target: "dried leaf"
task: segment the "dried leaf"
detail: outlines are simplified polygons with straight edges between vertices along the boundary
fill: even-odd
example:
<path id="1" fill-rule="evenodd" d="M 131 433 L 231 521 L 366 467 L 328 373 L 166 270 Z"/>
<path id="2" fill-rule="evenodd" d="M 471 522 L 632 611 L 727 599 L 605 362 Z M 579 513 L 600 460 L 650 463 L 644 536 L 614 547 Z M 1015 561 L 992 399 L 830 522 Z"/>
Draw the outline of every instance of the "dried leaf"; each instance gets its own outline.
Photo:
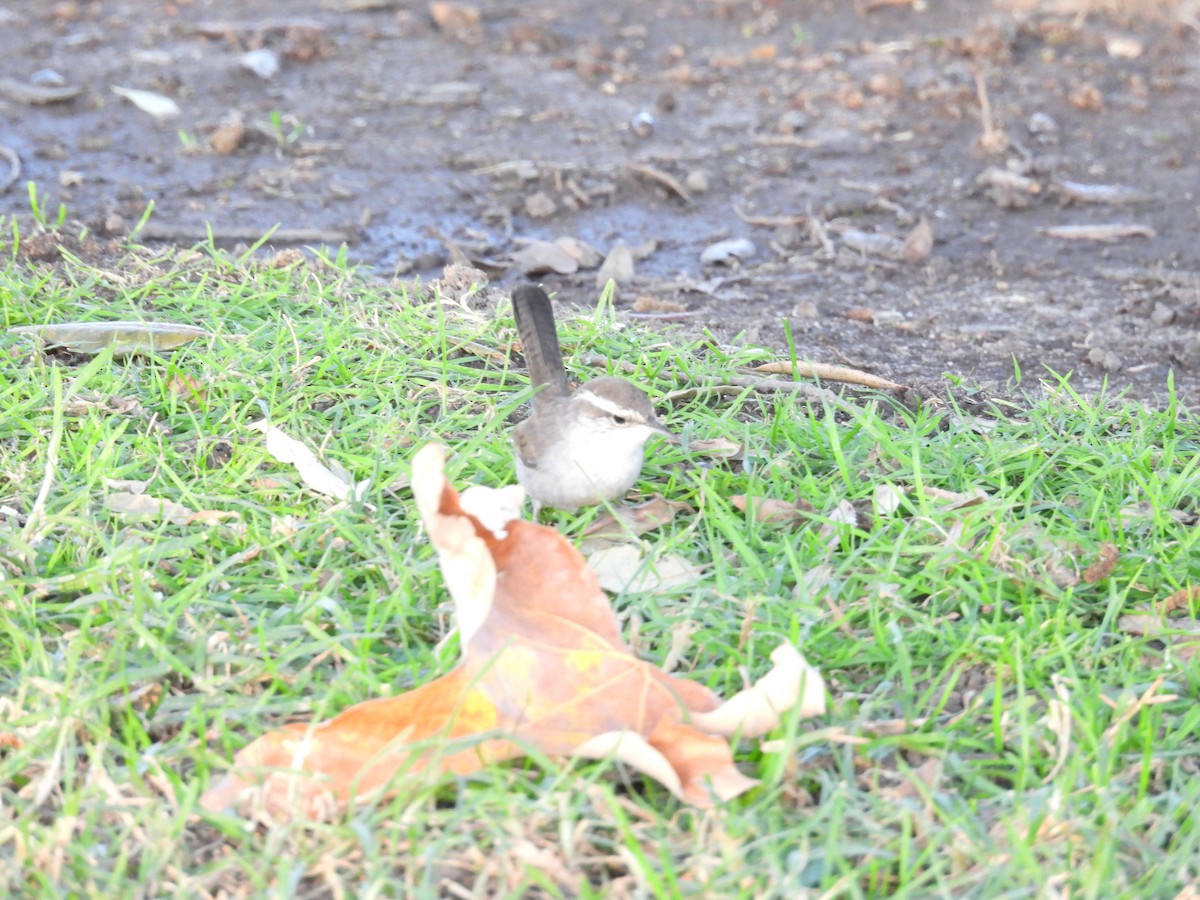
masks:
<path id="1" fill-rule="evenodd" d="M 171 393 L 181 397 L 192 406 L 205 400 L 206 390 L 204 386 L 194 378 L 182 373 L 176 373 L 168 380 L 167 387 Z"/>
<path id="2" fill-rule="evenodd" d="M 1195 585 L 1183 588 L 1171 594 L 1157 605 L 1158 611 L 1164 615 L 1170 612 L 1188 608 L 1193 601 L 1200 600 L 1200 585 Z"/>
<path id="3" fill-rule="evenodd" d="M 792 502 L 775 498 L 752 498 L 740 494 L 730 497 L 732 505 L 741 512 L 749 511 L 755 521 L 767 524 L 796 524 L 805 520 L 806 514 L 812 511 L 812 505 L 803 500 Z"/>
<path id="4" fill-rule="evenodd" d="M 572 274 L 580 268 L 579 260 L 557 243 L 545 241 L 533 241 L 511 256 L 512 265 L 525 275 L 534 275 L 552 272 L 559 274 Z"/>
<path id="5" fill-rule="evenodd" d="M 892 484 L 884 483 L 876 486 L 873 498 L 874 512 L 876 516 L 881 517 L 889 516 L 896 512 L 904 495 L 904 491 Z"/>
<path id="6" fill-rule="evenodd" d="M 792 644 L 781 644 L 771 654 L 773 668 L 756 683 L 709 712 L 693 713 L 691 722 L 703 729 L 725 736 L 733 736 L 736 732 L 747 738 L 759 737 L 778 726 L 780 714 L 799 704 L 804 716 L 819 715 L 825 713 L 825 696 L 823 680 Z"/>
<path id="7" fill-rule="evenodd" d="M 294 464 L 304 483 L 314 491 L 341 501 L 352 499 L 361 500 L 369 487 L 369 479 L 356 484 L 348 474 L 336 472 L 318 459 L 314 452 L 301 442 L 292 438 L 265 419 L 246 426 L 266 435 L 266 449 L 278 462 Z"/>
<path id="8" fill-rule="evenodd" d="M 1082 574 L 1082 580 L 1089 584 L 1094 584 L 1108 577 L 1114 569 L 1119 558 L 1119 552 L 1116 546 L 1110 542 L 1105 542 L 1100 547 L 1097 561 L 1085 569 Z"/>
<path id="9" fill-rule="evenodd" d="M 237 754 L 231 772 L 203 793 L 201 805 L 212 812 L 230 807 L 269 819 L 331 817 L 357 799 L 411 788 L 433 773 L 468 773 L 490 763 L 522 755 L 531 747 L 550 756 L 615 757 L 660 781 L 682 800 L 705 806 L 737 795 L 755 783 L 734 766 L 728 734 L 759 735 L 776 726 L 782 713 L 799 703 L 801 715 L 815 715 L 825 708 L 821 676 L 788 644 L 772 653 L 774 667 L 761 681 L 724 703 L 703 685 L 671 676 L 634 656 L 621 639 L 614 613 L 580 554 L 552 529 L 522 520 L 508 520 L 497 532 L 483 525 L 477 514 L 499 523 L 510 500 L 501 492 L 480 494 L 472 501 L 477 513 L 469 514 L 443 476 L 444 449 L 433 445 L 423 448 L 413 461 L 413 494 L 454 601 L 462 642 L 462 661 L 453 671 L 402 695 L 364 702 L 321 724 L 294 724 L 259 738 Z"/>
<path id="10" fill-rule="evenodd" d="M 34 326 L 19 326 L 8 329 L 12 334 L 30 334 L 42 340 L 47 347 L 64 349 L 78 353 L 97 353 L 110 346 L 115 356 L 171 350 L 209 334 L 203 328 L 182 324 L 129 321 L 106 322 L 81 322 Z"/>
<path id="11" fill-rule="evenodd" d="M 167 521 L 180 525 L 187 524 L 194 514 L 193 510 L 172 501 L 155 497 L 142 493 L 118 491 L 105 496 L 104 505 L 106 509 L 132 521 Z"/>
<path id="12" fill-rule="evenodd" d="M 689 451 L 714 458 L 723 459 L 741 459 L 744 449 L 743 445 L 726 438 L 716 438 L 688 442 L 687 446 Z"/>
<path id="13" fill-rule="evenodd" d="M 105 485 L 109 490 L 137 495 L 143 494 L 149 485 L 150 481 L 123 479 L 104 478 Z"/>
<path id="14" fill-rule="evenodd" d="M 584 532 L 584 537 L 621 539 L 635 537 L 673 522 L 676 513 L 683 510 L 692 511 L 687 503 L 680 501 L 670 501 L 660 496 L 656 496 L 650 500 L 637 506 L 616 508 L 615 514 L 605 514 L 593 522 Z"/>
<path id="15" fill-rule="evenodd" d="M 166 521 L 178 525 L 201 524 L 217 524 L 223 521 L 241 519 L 236 511 L 218 510 L 207 510 L 195 511 L 173 501 L 155 497 L 142 493 L 144 486 L 139 482 L 132 482 L 136 490 L 130 491 L 116 490 L 104 498 L 104 508 L 131 521 Z M 121 483 L 114 481 L 113 485 Z"/>
<path id="16" fill-rule="evenodd" d="M 967 508 L 979 505 L 987 499 L 988 495 L 983 489 L 977 488 L 967 492 L 959 492 L 946 490 L 930 486 L 925 484 L 922 488 L 925 495 L 931 498 L 948 501 L 938 509 L 944 512 Z"/>
<path id="17" fill-rule="evenodd" d="M 1200 659 L 1200 623 L 1195 620 L 1182 620 L 1166 619 L 1156 614 L 1134 614 L 1119 616 L 1117 625 L 1120 630 L 1129 634 L 1147 637 L 1162 641 L 1173 648 L 1176 656 L 1181 660 L 1189 660 Z"/>
<path id="18" fill-rule="evenodd" d="M 181 111 L 175 101 L 168 97 L 154 92 L 117 86 L 111 86 L 112 92 L 127 99 L 140 109 L 161 121 L 180 115 Z"/>
<path id="19" fill-rule="evenodd" d="M 676 555 L 665 555 L 648 561 L 637 547 L 627 544 L 598 549 L 589 556 L 588 563 L 595 573 L 601 587 L 613 593 L 623 593 L 664 592 L 674 590 L 694 582 L 700 576 L 700 570 L 685 559 Z"/>

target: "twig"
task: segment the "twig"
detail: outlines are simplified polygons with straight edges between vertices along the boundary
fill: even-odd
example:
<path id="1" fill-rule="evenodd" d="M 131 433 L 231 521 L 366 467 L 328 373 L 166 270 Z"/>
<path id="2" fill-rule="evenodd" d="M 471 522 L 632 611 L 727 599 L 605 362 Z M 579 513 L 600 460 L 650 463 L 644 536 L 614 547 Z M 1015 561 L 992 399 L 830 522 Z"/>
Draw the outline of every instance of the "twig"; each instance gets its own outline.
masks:
<path id="1" fill-rule="evenodd" d="M 3 158 L 9 167 L 9 172 L 3 180 L 0 180 L 0 193 L 4 193 L 19 179 L 21 172 L 21 165 L 19 155 L 12 149 L 4 145 L 0 145 L 0 158 Z"/>
<path id="2" fill-rule="evenodd" d="M 1155 229 L 1148 225 L 1140 223 L 1107 223 L 1105 224 L 1070 225 L 1053 226 L 1037 229 L 1041 233 L 1047 236 L 1064 240 L 1093 240 L 1103 242 L 1109 242 L 1128 237 L 1140 237 L 1153 238 L 1157 236 Z"/>
<path id="3" fill-rule="evenodd" d="M 735 202 L 732 207 L 735 214 L 744 222 L 751 225 L 765 227 L 782 227 L 792 225 L 798 226 L 803 225 L 808 221 L 808 216 L 801 214 L 785 216 L 753 216 L 747 213 Z"/>
<path id="4" fill-rule="evenodd" d="M 690 205 L 692 201 L 685 188 L 671 175 L 649 165 L 631 162 L 627 166 L 632 172 L 647 178 L 659 184 L 686 204 Z"/>
<path id="5" fill-rule="evenodd" d="M 1002 130 L 995 127 L 985 79 L 981 72 L 977 68 L 973 73 L 975 79 L 981 119 L 982 133 L 978 141 L 979 147 L 989 154 L 998 154 L 1007 148 L 1009 143 L 1008 137 Z"/>
<path id="6" fill-rule="evenodd" d="M 42 86 L 25 84 L 10 77 L 0 77 L 0 96 L 25 105 L 47 105 L 68 102 L 78 97 L 84 92 L 84 88 L 79 86 Z"/>
<path id="7" fill-rule="evenodd" d="M 715 393 L 725 396 L 737 396 L 748 391 L 794 393 L 804 394 L 812 399 L 838 403 L 839 398 L 830 390 L 802 382 L 789 382 L 776 379 L 738 376 L 719 384 L 692 387 L 671 392 L 661 398 L 662 402 L 667 403 L 684 400 L 689 400 L 707 393 Z"/>
<path id="8" fill-rule="evenodd" d="M 754 216 L 746 212 L 736 200 L 733 204 L 733 210 L 740 220 L 748 224 L 756 226 L 777 228 L 792 225 L 797 226 L 804 225 L 810 218 L 806 215 L 762 216 Z M 764 186 L 767 182 L 759 181 L 749 187 L 743 192 L 742 200 L 746 199 L 755 192 Z"/>
<path id="9" fill-rule="evenodd" d="M 257 242 L 269 233 L 266 243 L 281 244 L 303 244 L 312 243 L 325 244 L 356 243 L 357 237 L 356 229 L 282 228 L 273 231 L 258 227 L 229 227 L 219 228 L 210 226 L 212 239 L 216 242 Z M 193 242 L 207 239 L 208 234 L 199 234 L 202 228 L 182 225 L 147 223 L 138 236 L 144 240 L 176 242 Z"/>
<path id="10" fill-rule="evenodd" d="M 883 390 L 906 390 L 905 386 L 854 368 L 837 365 L 820 363 L 798 362 L 794 365 L 790 362 L 773 362 L 754 367 L 754 371 L 769 374 L 783 374 L 834 382 L 852 384 Z"/>

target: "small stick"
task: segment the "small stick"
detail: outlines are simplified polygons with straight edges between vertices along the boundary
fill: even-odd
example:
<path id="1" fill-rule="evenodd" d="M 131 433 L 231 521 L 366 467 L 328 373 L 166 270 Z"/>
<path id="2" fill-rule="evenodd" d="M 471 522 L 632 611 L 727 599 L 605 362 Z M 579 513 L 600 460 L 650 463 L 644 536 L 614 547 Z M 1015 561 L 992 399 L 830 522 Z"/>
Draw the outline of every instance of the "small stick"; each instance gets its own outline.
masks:
<path id="1" fill-rule="evenodd" d="M 630 162 L 627 167 L 633 172 L 647 178 L 661 185 L 670 193 L 675 195 L 686 204 L 691 204 L 691 199 L 685 188 L 672 176 L 660 170 L 645 164 Z"/>

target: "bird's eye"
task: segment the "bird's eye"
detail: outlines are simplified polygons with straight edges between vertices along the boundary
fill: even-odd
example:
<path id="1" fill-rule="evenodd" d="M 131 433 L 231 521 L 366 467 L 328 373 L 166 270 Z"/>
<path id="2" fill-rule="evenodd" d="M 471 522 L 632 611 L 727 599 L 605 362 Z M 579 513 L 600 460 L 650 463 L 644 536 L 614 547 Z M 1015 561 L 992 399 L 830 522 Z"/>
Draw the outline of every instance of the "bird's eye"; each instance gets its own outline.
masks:
<path id="1" fill-rule="evenodd" d="M 627 422 L 626 418 L 619 415 L 614 414 L 612 418 L 615 424 L 619 425 L 623 425 Z"/>

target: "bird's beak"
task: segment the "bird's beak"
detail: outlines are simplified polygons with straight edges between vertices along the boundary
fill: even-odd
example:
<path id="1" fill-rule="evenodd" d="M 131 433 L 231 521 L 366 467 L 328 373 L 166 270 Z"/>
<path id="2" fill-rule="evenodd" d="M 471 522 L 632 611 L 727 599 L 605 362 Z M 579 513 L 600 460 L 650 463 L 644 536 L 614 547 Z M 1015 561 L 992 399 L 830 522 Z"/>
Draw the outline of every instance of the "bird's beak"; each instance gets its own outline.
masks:
<path id="1" fill-rule="evenodd" d="M 646 423 L 649 428 L 658 433 L 672 443 L 679 443 L 679 437 L 672 432 L 655 417 Z"/>

